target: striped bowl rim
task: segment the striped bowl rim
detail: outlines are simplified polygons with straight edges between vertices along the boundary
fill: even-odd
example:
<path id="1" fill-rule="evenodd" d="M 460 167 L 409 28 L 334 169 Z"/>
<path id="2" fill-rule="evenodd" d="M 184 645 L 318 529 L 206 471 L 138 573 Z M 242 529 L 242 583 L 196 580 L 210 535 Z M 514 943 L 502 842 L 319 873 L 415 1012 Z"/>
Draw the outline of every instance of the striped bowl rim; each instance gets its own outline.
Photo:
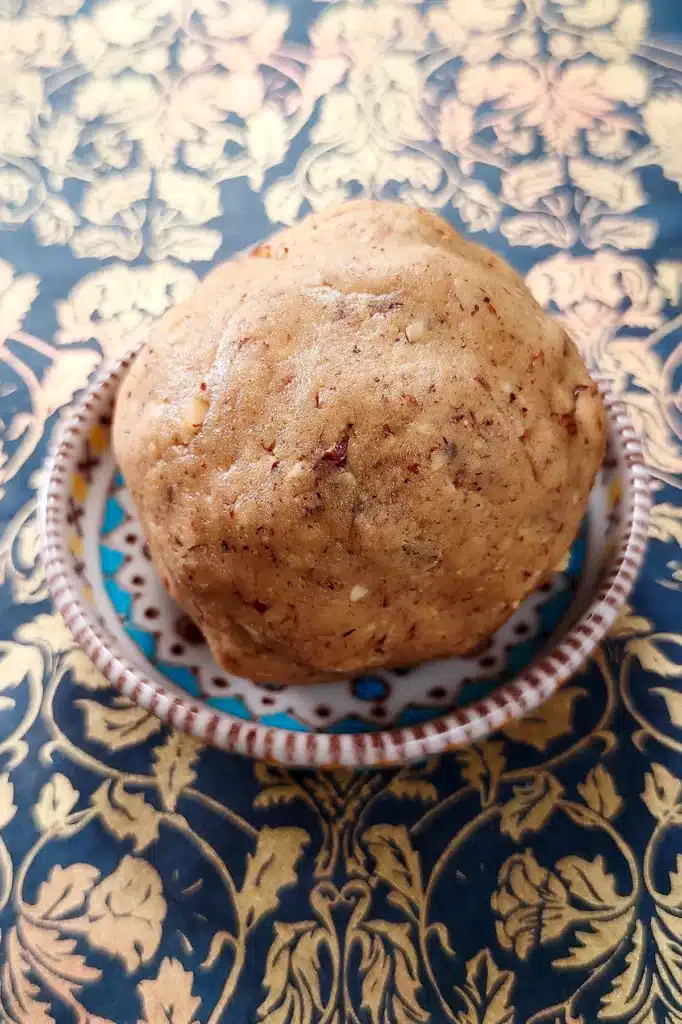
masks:
<path id="1" fill-rule="evenodd" d="M 148 678 L 116 651 L 116 642 L 83 597 L 67 541 L 67 503 L 69 484 L 80 445 L 96 418 L 101 399 L 113 398 L 120 380 L 141 347 L 139 342 L 131 352 L 114 362 L 106 364 L 78 400 L 51 445 L 38 505 L 41 552 L 46 579 L 53 601 L 76 640 L 102 674 L 120 692 L 170 726 L 227 751 L 290 766 L 331 768 L 337 766 L 390 766 L 437 754 L 474 742 L 538 707 L 582 666 L 608 632 L 631 591 L 645 557 L 651 501 L 650 482 L 640 445 L 625 407 L 613 393 L 606 377 L 594 371 L 593 376 L 602 393 L 613 445 L 623 476 L 621 541 L 589 607 L 547 655 L 538 658 L 512 680 L 501 684 L 490 695 L 422 724 L 367 733 L 299 732 L 247 721 L 206 706 L 189 695 L 181 697 Z"/>

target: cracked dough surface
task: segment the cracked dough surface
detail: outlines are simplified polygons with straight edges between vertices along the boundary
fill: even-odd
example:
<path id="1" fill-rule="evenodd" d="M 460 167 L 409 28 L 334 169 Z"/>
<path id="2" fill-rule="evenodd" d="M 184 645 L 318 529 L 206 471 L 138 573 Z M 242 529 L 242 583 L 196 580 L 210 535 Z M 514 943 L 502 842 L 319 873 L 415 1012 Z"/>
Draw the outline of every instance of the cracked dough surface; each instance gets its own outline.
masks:
<path id="1" fill-rule="evenodd" d="M 491 635 L 569 550 L 604 451 L 604 416 L 600 398 L 572 341 L 532 298 L 522 279 L 498 257 L 459 236 L 446 222 L 430 213 L 393 203 L 358 201 L 304 220 L 244 257 L 215 269 L 189 300 L 160 319 L 121 387 L 114 420 L 114 447 L 157 568 L 168 589 L 201 628 L 222 667 L 258 681 L 310 682 L 377 666 L 397 665 L 464 652 Z"/>

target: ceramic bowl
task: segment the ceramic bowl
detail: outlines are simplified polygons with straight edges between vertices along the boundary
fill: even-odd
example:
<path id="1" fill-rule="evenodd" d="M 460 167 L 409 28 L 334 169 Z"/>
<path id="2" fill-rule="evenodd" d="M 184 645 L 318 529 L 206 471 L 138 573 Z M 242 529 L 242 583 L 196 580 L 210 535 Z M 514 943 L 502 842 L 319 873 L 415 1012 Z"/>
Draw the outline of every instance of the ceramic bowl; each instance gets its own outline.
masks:
<path id="1" fill-rule="evenodd" d="M 368 674 L 316 686 L 258 685 L 219 669 L 197 628 L 168 597 L 155 573 L 131 500 L 114 462 L 110 446 L 111 410 L 121 378 L 138 350 L 105 367 L 75 405 L 53 444 L 39 502 L 43 565 L 53 599 L 79 644 L 114 687 L 170 725 L 226 750 L 289 765 L 314 767 L 387 765 L 403 763 L 471 743 L 537 707 L 583 665 L 606 634 L 632 588 L 645 553 L 651 490 L 641 451 L 624 406 L 611 394 L 607 380 L 595 373 L 608 413 L 609 444 L 582 526 L 566 561 L 552 576 L 475 655 Z"/>

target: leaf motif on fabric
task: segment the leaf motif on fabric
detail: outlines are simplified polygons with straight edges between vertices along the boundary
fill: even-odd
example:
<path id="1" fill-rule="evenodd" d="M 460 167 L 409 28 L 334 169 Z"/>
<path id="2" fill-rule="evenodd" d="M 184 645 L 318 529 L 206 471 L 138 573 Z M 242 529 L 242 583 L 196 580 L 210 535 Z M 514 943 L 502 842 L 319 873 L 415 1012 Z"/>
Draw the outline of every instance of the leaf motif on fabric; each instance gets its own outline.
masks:
<path id="1" fill-rule="evenodd" d="M 682 547 L 682 506 L 677 506 L 670 503 L 661 503 L 653 506 L 650 513 L 649 526 L 649 536 L 662 542 L 676 544 Z"/>
<path id="2" fill-rule="evenodd" d="M 503 732 L 511 740 L 529 745 L 540 751 L 546 751 L 553 741 L 572 731 L 575 703 L 581 698 L 586 696 L 587 692 L 584 688 L 575 686 L 560 687 L 548 700 L 525 716 L 504 726 Z"/>
<path id="3" fill-rule="evenodd" d="M 631 390 L 625 399 L 635 429 L 643 441 L 646 459 L 650 464 L 667 472 L 676 473 L 682 472 L 682 458 L 678 443 L 666 418 L 663 405 L 657 395 Z"/>
<path id="4" fill-rule="evenodd" d="M 109 226 L 118 218 L 129 221 L 128 226 L 140 226 L 144 218 L 140 212 L 135 212 L 138 204 L 146 200 L 149 194 L 152 178 L 151 170 L 140 168 L 115 174 L 94 182 L 87 187 L 82 206 L 83 216 L 94 225 Z"/>
<path id="5" fill-rule="evenodd" d="M 68 816 L 75 806 L 79 798 L 79 793 L 73 786 L 67 777 L 60 773 L 55 773 L 42 787 L 38 800 L 33 809 L 33 818 L 38 829 L 42 832 L 65 823 Z"/>
<path id="6" fill-rule="evenodd" d="M 165 809 L 174 813 L 179 798 L 185 788 L 191 785 L 196 779 L 195 765 L 204 744 L 193 737 L 174 730 L 168 733 L 163 743 L 155 747 L 153 769 L 159 783 L 159 789 Z"/>
<path id="7" fill-rule="evenodd" d="M 197 226 L 220 216 L 221 210 L 219 187 L 203 176 L 174 168 L 161 170 L 156 177 L 156 192 L 158 197 L 168 208 L 180 214 L 186 223 Z"/>
<path id="8" fill-rule="evenodd" d="M 423 889 L 420 864 L 418 856 L 412 845 L 407 828 L 403 825 L 374 825 L 362 835 L 375 862 L 375 872 L 393 892 L 389 895 L 389 901 L 408 908 L 419 908 L 423 899 Z"/>
<path id="9" fill-rule="evenodd" d="M 76 951 L 76 939 L 63 936 L 57 931 L 42 927 L 22 917 L 18 924 L 10 930 L 7 942 L 6 962 L 3 970 L 2 1001 L 10 1006 L 18 1005 L 23 1015 L 19 1019 L 26 1024 L 54 1024 L 54 1018 L 46 1012 L 51 1005 L 38 999 L 42 987 L 71 1003 L 83 986 L 99 981 L 102 975 L 101 971 L 88 965 L 84 956 Z M 30 980 L 31 976 L 36 979 L 37 984 Z"/>
<path id="10" fill-rule="evenodd" d="M 67 244 L 71 238 L 79 219 L 77 215 L 65 201 L 57 196 L 48 196 L 33 217 L 33 224 L 39 243 L 44 246 L 61 245 Z"/>
<path id="11" fill-rule="evenodd" d="M 83 916 L 70 916 L 81 912 L 100 875 L 99 869 L 90 864 L 76 863 L 67 867 L 55 866 L 39 887 L 34 905 L 24 904 L 16 916 L 15 925 L 7 935 L 3 970 L 0 979 L 0 1007 L 9 1013 L 8 1019 L 24 1024 L 48 1021 L 52 1024 L 54 1018 L 47 1012 L 52 1006 L 39 998 L 42 989 L 74 1008 L 79 1005 L 76 997 L 83 986 L 100 980 L 102 972 L 88 965 L 85 956 L 77 951 L 75 934 L 80 934 Z"/>
<path id="12" fill-rule="evenodd" d="M 622 900 L 616 891 L 614 876 L 606 871 L 603 855 L 598 855 L 592 861 L 576 856 L 565 857 L 558 861 L 555 869 L 562 879 L 571 895 L 581 901 L 583 905 L 590 909 L 616 908 Z"/>
<path id="13" fill-rule="evenodd" d="M 463 778 L 481 794 L 481 800 L 483 807 L 488 806 L 495 800 L 500 779 L 506 767 L 506 757 L 504 753 L 504 745 L 502 741 L 492 739 L 471 745 L 456 751 L 456 757 L 460 764 Z"/>
<path id="14" fill-rule="evenodd" d="M 162 727 L 159 719 L 144 708 L 133 703 L 125 697 L 114 697 L 113 705 L 88 699 L 79 699 L 74 702 L 76 706 L 82 709 L 85 719 L 85 732 L 88 739 L 101 744 L 111 751 L 119 751 L 143 743 L 151 736 L 160 731 Z"/>
<path id="15" fill-rule="evenodd" d="M 22 624 L 16 631 L 15 636 L 20 643 L 34 645 L 38 651 L 43 647 L 47 647 L 51 654 L 55 657 L 71 649 L 76 645 L 73 636 L 66 626 L 62 617 L 58 612 L 50 613 L 40 613 Z M 4 645 L 0 645 L 1 650 Z"/>
<path id="16" fill-rule="evenodd" d="M 19 687 L 27 677 L 35 687 L 42 682 L 44 664 L 41 650 L 37 647 L 11 641 L 2 641 L 0 645 L 0 692 L 5 696 L 7 691 Z"/>
<path id="17" fill-rule="evenodd" d="M 162 961 L 156 978 L 141 981 L 136 988 L 144 1011 L 144 1020 L 138 1024 L 198 1024 L 197 1014 L 201 1003 L 201 997 L 193 995 L 194 975 L 185 969 L 180 961 L 173 958 L 165 957 Z"/>
<path id="18" fill-rule="evenodd" d="M 666 297 L 672 305 L 678 305 L 682 294 L 682 260 L 662 260 L 657 262 L 656 267 L 656 277 L 658 285 L 662 290 Z M 669 507 L 673 510 L 680 511 L 676 506 L 672 505 Z M 651 513 L 655 512 L 657 506 L 655 506 Z"/>
<path id="19" fill-rule="evenodd" d="M 643 108 L 642 113 L 645 128 L 653 145 L 657 147 L 658 157 L 663 173 L 682 188 L 682 160 L 678 144 L 679 119 L 682 111 L 682 96 L 672 93 L 652 97 Z"/>
<path id="20" fill-rule="evenodd" d="M 236 897 L 237 914 L 243 931 L 250 929 L 263 917 L 279 906 L 279 894 L 281 890 L 294 884 L 297 880 L 296 868 L 304 848 L 310 841 L 309 834 L 302 829 L 290 827 L 271 828 L 264 825 L 259 832 L 255 852 L 248 857 L 246 872 L 242 886 Z"/>
<path id="21" fill-rule="evenodd" d="M 502 208 L 500 201 L 482 182 L 474 179 L 469 179 L 461 182 L 452 200 L 464 221 L 471 231 L 493 231 L 497 226 Z M 434 176 L 433 171 L 437 171 L 438 166 L 431 162 L 425 164 L 426 174 L 422 181 L 415 176 L 413 168 L 420 166 L 413 157 L 411 167 L 407 160 L 403 175 L 414 184 L 422 184 L 426 187 L 436 187 L 438 175 Z"/>
<path id="22" fill-rule="evenodd" d="M 292 225 L 297 219 L 305 199 L 299 182 L 295 179 L 284 178 L 274 182 L 266 191 L 264 197 L 266 214 L 271 223 L 276 224 Z"/>
<path id="23" fill-rule="evenodd" d="M 630 213 L 647 203 L 647 196 L 635 172 L 627 172 L 620 168 L 610 166 L 602 161 L 583 158 L 575 158 L 568 161 L 568 169 L 573 182 L 576 186 L 615 213 Z"/>
<path id="24" fill-rule="evenodd" d="M 0 583 L 9 582 L 12 588 L 12 598 L 18 604 L 30 604 L 37 603 L 45 599 L 47 592 L 43 568 L 39 558 L 39 541 L 35 498 L 31 498 L 20 511 L 0 541 Z M 3 455 L 0 451 L 0 471 Z"/>
<path id="25" fill-rule="evenodd" d="M 527 833 L 540 831 L 552 815 L 563 792 L 563 787 L 551 773 L 541 770 L 529 781 L 513 788 L 513 796 L 501 809 L 501 831 L 517 842 Z"/>
<path id="26" fill-rule="evenodd" d="M 589 772 L 584 782 L 577 786 L 578 791 L 588 806 L 601 816 L 610 820 L 616 817 L 620 812 L 623 806 L 623 801 L 616 789 L 613 778 L 603 765 L 599 764 Z"/>
<path id="27" fill-rule="evenodd" d="M 326 1007 L 321 982 L 322 956 L 325 948 L 330 949 L 330 934 L 314 920 L 292 923 L 276 922 L 275 927 L 275 937 L 268 950 L 263 981 L 263 986 L 267 994 L 258 1008 L 258 1019 L 269 1024 L 305 1024 L 324 1012 Z"/>
<path id="28" fill-rule="evenodd" d="M 502 180 L 502 198 L 510 205 L 518 209 L 529 211 L 534 209 L 538 200 L 548 195 L 565 182 L 565 174 L 561 160 L 556 155 L 544 158 L 524 161 L 505 173 Z"/>
<path id="29" fill-rule="evenodd" d="M 455 995 L 464 1007 L 455 1017 L 456 1024 L 512 1024 L 514 1016 L 514 1007 L 511 1000 L 514 983 L 514 974 L 510 971 L 498 968 L 489 950 L 484 949 L 466 963 L 466 977 L 463 985 L 455 987 Z"/>
<path id="30" fill-rule="evenodd" d="M 47 370 L 41 382 L 41 387 L 45 396 L 46 406 L 49 414 L 71 402 L 76 392 L 87 384 L 89 376 L 100 362 L 100 354 L 90 349 L 60 351 L 59 357 L 53 361 Z"/>
<path id="31" fill-rule="evenodd" d="M 77 863 L 64 867 L 57 865 L 51 869 L 47 879 L 40 884 L 32 909 L 35 915 L 50 921 L 63 921 L 71 914 L 82 909 L 89 894 L 100 877 L 100 870 L 92 864 Z"/>
<path id="32" fill-rule="evenodd" d="M 262 186 L 265 172 L 269 168 L 281 163 L 285 156 L 288 144 L 288 135 L 286 122 L 279 109 L 273 104 L 267 103 L 247 119 L 246 141 L 252 166 L 249 175 L 251 187 L 257 190 Z"/>
<path id="33" fill-rule="evenodd" d="M 31 274 L 16 276 L 15 271 L 11 264 L 4 260 L 0 260 L 0 337 L 5 338 L 10 336 L 22 328 L 23 322 L 38 294 L 39 286 L 39 280 L 38 276 Z"/>
<path id="34" fill-rule="evenodd" d="M 597 917 L 585 919 L 584 926 L 575 931 L 572 944 L 567 954 L 552 960 L 554 966 L 561 970 L 592 967 L 602 962 L 606 955 L 614 952 L 625 936 L 632 923 L 634 916 L 634 909 L 626 909 L 621 913 L 603 920 Z"/>
<path id="35" fill-rule="evenodd" d="M 398 924 L 382 920 L 370 920 L 363 923 L 362 930 L 367 937 L 362 944 L 362 956 L 360 964 L 361 981 L 361 1006 L 368 1011 L 371 1024 L 382 1024 L 386 1021 L 394 1021 L 398 1024 L 426 1024 L 430 1017 L 421 1005 L 418 994 L 422 986 L 419 974 L 419 960 L 410 936 L 410 927 L 406 924 Z"/>
<path id="36" fill-rule="evenodd" d="M 657 763 L 652 763 L 650 772 L 645 775 L 645 785 L 642 798 L 653 817 L 660 821 L 666 819 L 677 810 L 682 800 L 682 783 L 678 777 L 672 773 L 664 765 Z"/>
<path id="37" fill-rule="evenodd" d="M 300 788 L 286 769 L 276 765 L 270 765 L 263 762 L 257 762 L 254 766 L 254 775 L 260 786 L 260 790 L 254 799 L 254 807 L 265 808 L 294 801 L 302 797 Z"/>
<path id="38" fill-rule="evenodd" d="M 156 869 L 146 861 L 130 856 L 125 856 L 113 873 L 100 881 L 90 894 L 85 919 L 79 924 L 78 931 L 85 935 L 91 945 L 122 961 L 127 972 L 131 973 L 152 959 L 160 944 L 167 907 L 163 894 L 161 879 Z"/>
<path id="39" fill-rule="evenodd" d="M 65 656 L 63 668 L 71 672 L 72 683 L 79 685 L 91 691 L 109 690 L 112 686 L 106 678 L 96 667 L 81 648 L 75 648 Z"/>
<path id="40" fill-rule="evenodd" d="M 40 999 L 40 987 L 31 980 L 30 976 L 33 965 L 32 960 L 23 949 L 18 936 L 16 927 L 11 927 L 8 932 L 4 944 L 4 962 L 2 966 L 0 994 L 2 998 L 1 1003 L 2 1009 L 8 1014 L 12 1012 L 15 1020 L 21 1024 L 55 1024 L 55 1019 L 50 1012 L 50 1003 Z"/>
<path id="41" fill-rule="evenodd" d="M 159 834 L 159 812 L 147 802 L 141 793 L 128 793 L 123 782 L 119 780 L 112 787 L 110 782 L 104 782 L 91 797 L 92 806 L 97 810 L 101 821 L 110 832 L 119 839 L 132 839 L 136 853 L 140 852 L 157 839 Z"/>
<path id="42" fill-rule="evenodd" d="M 71 250 L 76 258 L 101 260 L 112 259 L 133 260 L 137 258 L 142 251 L 144 241 L 142 231 L 138 228 L 130 228 L 123 226 L 108 226 L 82 225 L 77 228 L 71 240 Z"/>
<path id="43" fill-rule="evenodd" d="M 616 638 L 625 638 L 649 632 L 653 629 L 653 622 L 645 617 L 634 614 L 630 605 L 624 605 L 615 622 L 609 631 L 609 636 Z"/>
<path id="44" fill-rule="evenodd" d="M 628 943 L 629 947 L 623 958 L 624 969 L 613 978 L 610 989 L 601 998 L 600 1020 L 632 1020 L 643 1004 L 651 984 L 651 974 L 646 965 L 646 939 L 642 922 L 636 919 Z M 574 956 L 567 965 L 564 960 L 554 962 L 556 967 L 591 965 L 603 957 L 604 951 L 614 949 L 617 940 L 622 942 L 634 918 L 634 911 L 630 912 L 614 921 L 601 923 L 600 928 L 604 931 L 608 930 L 608 943 L 604 941 L 605 936 L 596 931 L 584 948 L 593 955 L 588 958 L 584 955 L 578 959 Z M 578 932 L 577 939 L 584 938 Z"/>
<path id="45" fill-rule="evenodd" d="M 601 216 L 589 223 L 582 225 L 581 239 L 588 248 L 597 250 L 608 245 L 622 251 L 637 249 L 649 249 L 655 242 L 658 232 L 658 222 L 649 218 L 638 216 Z"/>
<path id="46" fill-rule="evenodd" d="M 657 904 L 656 913 L 651 922 L 651 932 L 656 948 L 657 981 L 667 996 L 667 1003 L 676 1007 L 682 1006 L 682 907 L 670 908 Z"/>
<path id="47" fill-rule="evenodd" d="M 395 776 L 386 788 L 386 792 L 402 800 L 418 800 L 424 803 L 435 803 L 438 798 L 438 792 L 434 784 L 424 779 Z"/>

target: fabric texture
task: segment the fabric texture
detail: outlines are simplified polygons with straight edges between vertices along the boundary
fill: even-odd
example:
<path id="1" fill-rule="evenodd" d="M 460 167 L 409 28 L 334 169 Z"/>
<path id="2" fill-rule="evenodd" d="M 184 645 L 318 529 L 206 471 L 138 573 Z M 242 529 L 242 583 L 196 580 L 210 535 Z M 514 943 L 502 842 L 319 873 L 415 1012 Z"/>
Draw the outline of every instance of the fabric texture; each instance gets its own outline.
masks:
<path id="1" fill-rule="evenodd" d="M 0 1019 L 15 1024 L 209 1024 L 265 1021 L 271 1024 L 592 1024 L 600 1021 L 673 1024 L 682 1022 L 682 492 L 682 17 L 677 0 L 294 0 L 277 4 L 254 0 L 3 0 L 0 17 Z M 624 397 L 642 438 L 655 486 L 647 564 L 629 607 L 590 665 L 531 717 L 464 751 L 396 771 L 298 773 L 227 756 L 173 732 L 105 686 L 50 605 L 38 556 L 35 498 L 48 441 L 65 408 L 103 356 L 119 353 L 220 261 L 312 210 L 357 194 L 401 199 L 437 211 L 508 259 Z"/>

